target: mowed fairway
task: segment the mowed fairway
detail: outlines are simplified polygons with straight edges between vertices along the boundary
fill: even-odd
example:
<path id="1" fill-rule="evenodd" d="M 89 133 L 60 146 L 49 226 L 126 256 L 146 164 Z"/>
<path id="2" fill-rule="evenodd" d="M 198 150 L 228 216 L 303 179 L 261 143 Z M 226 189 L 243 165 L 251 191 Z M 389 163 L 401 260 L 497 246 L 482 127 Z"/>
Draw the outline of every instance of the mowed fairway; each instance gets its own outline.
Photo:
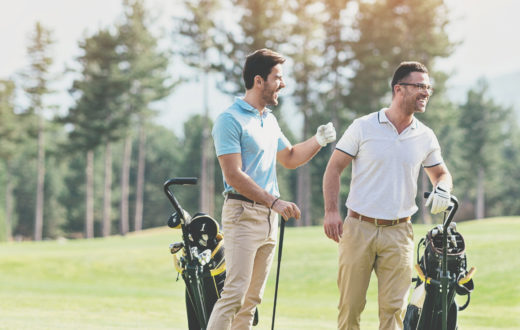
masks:
<path id="1" fill-rule="evenodd" d="M 169 243 L 180 240 L 180 231 L 160 228 L 122 237 L 115 236 L 105 239 L 57 241 L 0 244 L 0 329 L 187 329 L 184 302 L 184 283 L 177 277 L 168 248 Z M 459 329 L 520 329 L 520 284 L 518 272 L 520 268 L 520 218 L 510 217 L 460 223 L 457 227 L 466 239 L 469 265 L 478 267 L 475 279 L 475 290 L 468 309 L 460 313 Z M 337 245 L 325 237 L 321 227 L 286 228 L 276 319 L 276 329 L 336 329 L 338 294 L 336 284 L 337 260 Z M 276 268 L 276 262 L 273 266 L 260 310 L 260 325 L 255 329 L 270 329 Z M 377 280 L 373 274 L 362 321 L 362 329 L 377 329 Z M 415 225 L 415 237 L 417 242 L 431 226 Z"/>

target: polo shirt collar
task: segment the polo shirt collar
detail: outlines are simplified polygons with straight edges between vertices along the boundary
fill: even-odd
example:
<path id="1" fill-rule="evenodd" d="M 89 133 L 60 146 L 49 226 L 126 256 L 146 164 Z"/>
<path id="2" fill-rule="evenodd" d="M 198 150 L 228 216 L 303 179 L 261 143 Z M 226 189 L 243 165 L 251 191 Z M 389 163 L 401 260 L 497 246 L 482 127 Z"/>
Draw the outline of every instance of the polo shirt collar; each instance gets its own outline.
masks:
<path id="1" fill-rule="evenodd" d="M 245 101 L 241 98 L 236 96 L 235 101 L 240 108 L 244 110 L 252 113 L 256 115 L 259 115 L 259 111 L 251 105 Z M 265 107 L 265 110 L 263 111 L 263 115 L 264 117 L 269 113 L 273 111 Z"/>
<path id="2" fill-rule="evenodd" d="M 380 124 L 385 123 L 390 123 L 390 122 L 385 112 L 388 108 L 382 108 L 378 113 L 378 120 Z M 409 127 L 413 129 L 417 128 L 417 120 L 414 115 L 411 125 Z"/>

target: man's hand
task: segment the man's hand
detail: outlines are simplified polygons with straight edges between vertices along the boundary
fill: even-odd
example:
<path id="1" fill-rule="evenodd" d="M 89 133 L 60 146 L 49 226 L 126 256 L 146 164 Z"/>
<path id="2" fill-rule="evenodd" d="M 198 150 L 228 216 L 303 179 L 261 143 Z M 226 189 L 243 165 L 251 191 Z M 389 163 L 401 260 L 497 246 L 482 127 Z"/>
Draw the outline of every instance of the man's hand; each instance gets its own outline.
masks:
<path id="1" fill-rule="evenodd" d="M 272 207 L 272 208 L 275 212 L 279 213 L 283 218 L 286 221 L 290 218 L 300 219 L 301 213 L 297 205 L 291 202 L 286 201 L 278 199 L 278 201 L 277 199 Z"/>
<path id="2" fill-rule="evenodd" d="M 318 143 L 324 148 L 327 144 L 336 140 L 336 132 L 332 122 L 327 123 L 329 124 L 319 126 L 317 130 L 316 137 Z"/>
<path id="3" fill-rule="evenodd" d="M 443 182 L 439 182 L 432 192 L 429 196 L 424 206 L 429 206 L 431 203 L 431 213 L 436 214 L 445 211 L 448 207 L 450 203 L 451 197 L 449 187 Z"/>
<path id="4" fill-rule="evenodd" d="M 331 212 L 333 213 L 327 212 L 329 213 L 325 213 L 324 222 L 324 230 L 327 237 L 339 243 L 339 241 L 343 233 L 343 222 L 339 213 L 337 212 Z"/>

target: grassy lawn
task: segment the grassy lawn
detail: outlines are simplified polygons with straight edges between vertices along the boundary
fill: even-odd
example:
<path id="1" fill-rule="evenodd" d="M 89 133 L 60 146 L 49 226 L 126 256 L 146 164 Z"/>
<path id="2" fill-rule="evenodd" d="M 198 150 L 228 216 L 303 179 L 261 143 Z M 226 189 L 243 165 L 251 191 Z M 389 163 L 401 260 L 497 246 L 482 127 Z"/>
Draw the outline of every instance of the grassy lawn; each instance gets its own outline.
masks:
<path id="1" fill-rule="evenodd" d="M 167 245 L 180 239 L 180 231 L 161 228 L 122 237 L 115 236 L 105 239 L 10 243 L 0 243 L 0 329 L 187 329 L 184 302 L 184 284 L 173 268 Z M 520 240 L 520 219 L 511 217 L 461 223 L 458 228 L 466 240 L 469 266 L 476 266 L 475 287 L 470 306 L 459 314 L 459 329 L 520 329 L 520 285 L 518 279 Z M 287 228 L 286 232 L 277 308 L 276 327 L 280 329 L 336 329 L 338 293 L 336 285 L 337 257 L 336 243 L 325 238 L 321 227 Z M 260 325 L 255 329 L 270 329 L 276 268 L 274 264 L 260 309 Z M 377 277 L 372 276 L 367 305 L 362 317 L 362 329 L 377 329 Z M 427 232 L 430 226 L 415 225 L 416 242 Z"/>

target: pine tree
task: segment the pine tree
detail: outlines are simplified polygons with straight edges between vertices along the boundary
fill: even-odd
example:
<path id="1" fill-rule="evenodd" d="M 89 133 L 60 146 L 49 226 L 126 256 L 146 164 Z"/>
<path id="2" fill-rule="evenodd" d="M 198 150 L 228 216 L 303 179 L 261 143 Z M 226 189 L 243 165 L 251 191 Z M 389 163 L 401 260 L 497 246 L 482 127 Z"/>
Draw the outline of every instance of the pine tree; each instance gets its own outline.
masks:
<path id="1" fill-rule="evenodd" d="M 3 161 L 4 177 L 4 185 L 5 202 L 4 206 L 5 216 L 0 218 L 4 220 L 4 224 L 0 220 L 0 241 L 8 240 L 12 240 L 13 218 L 13 191 L 12 168 L 12 159 L 16 154 L 25 134 L 24 129 L 20 121 L 20 116 L 15 114 L 14 110 L 15 108 L 14 102 L 15 94 L 15 83 L 10 80 L 0 80 L 0 116 L 1 120 L 0 127 L 0 141 L 3 141 L 0 145 L 0 157 Z"/>
<path id="2" fill-rule="evenodd" d="M 493 174 L 498 172 L 498 162 L 495 160 L 500 159 L 500 146 L 505 137 L 503 132 L 508 120 L 508 114 L 511 109 L 506 109 L 498 105 L 491 99 L 487 96 L 488 86 L 486 80 L 480 80 L 476 88 L 468 91 L 466 103 L 461 106 L 461 113 L 459 123 L 459 127 L 462 133 L 462 141 L 464 141 L 464 146 L 461 150 L 462 156 L 465 161 L 465 181 L 471 186 L 468 190 L 475 199 L 475 215 L 477 219 L 483 219 L 486 215 L 486 191 Z"/>
<path id="3" fill-rule="evenodd" d="M 85 235 L 88 239 L 94 236 L 94 189 L 93 184 L 94 172 L 94 150 L 101 145 L 105 145 L 105 188 L 104 192 L 105 208 L 111 207 L 110 197 L 111 167 L 110 143 L 122 137 L 122 128 L 129 126 L 129 119 L 123 108 L 123 96 L 129 87 L 128 81 L 121 71 L 121 57 L 118 51 L 119 41 L 116 35 L 108 30 L 101 30 L 94 35 L 79 43 L 84 53 L 78 59 L 81 69 L 80 73 L 81 77 L 74 81 L 71 93 L 76 99 L 76 104 L 62 120 L 67 123 L 72 125 L 69 148 L 85 152 L 86 158 L 86 193 Z M 101 235 L 106 236 L 110 234 L 111 223 L 109 212 L 105 209 Z"/>
<path id="4" fill-rule="evenodd" d="M 30 110 L 35 114 L 38 119 L 38 133 L 37 142 L 38 146 L 37 159 L 37 175 L 36 202 L 34 222 L 34 240 L 41 240 L 43 230 L 45 170 L 45 110 L 49 108 L 45 101 L 46 96 L 52 93 L 50 86 L 53 79 L 50 71 L 53 61 L 51 51 L 52 44 L 54 43 L 51 31 L 47 29 L 37 22 L 27 50 L 30 64 L 28 70 L 24 73 L 25 81 L 24 89 L 30 101 Z"/>
<path id="5" fill-rule="evenodd" d="M 139 137 L 137 191 L 134 224 L 134 230 L 141 230 L 143 218 L 143 204 L 146 144 L 145 144 L 147 123 L 155 113 L 150 108 L 150 103 L 160 100 L 169 95 L 178 82 L 170 79 L 168 70 L 169 62 L 169 54 L 159 49 L 158 40 L 150 31 L 151 18 L 144 5 L 144 0 L 125 0 L 123 4 L 124 10 L 124 18 L 122 23 L 117 26 L 119 34 L 119 41 L 122 48 L 121 55 L 124 61 L 124 72 L 130 85 L 125 95 L 126 115 L 132 124 L 136 123 L 139 128 Z M 123 169 L 121 179 L 120 234 L 124 235 L 129 229 L 128 209 L 129 183 L 131 152 L 131 141 L 130 126 L 126 126 L 123 161 Z"/>
<path id="6" fill-rule="evenodd" d="M 187 40 L 186 44 L 180 42 L 178 52 L 185 63 L 192 67 L 196 68 L 201 73 L 203 86 L 202 94 L 203 104 L 203 110 L 205 118 L 203 129 L 203 135 L 201 153 L 201 167 L 199 185 L 201 186 L 199 198 L 199 209 L 211 215 L 214 215 L 215 209 L 215 180 L 214 176 L 216 160 L 210 131 L 209 102 L 209 77 L 211 73 L 215 71 L 215 63 L 211 63 L 216 59 L 211 59 L 211 53 L 216 51 L 216 46 L 215 39 L 219 32 L 217 24 L 218 11 L 221 5 L 219 0 L 186 0 L 184 3 L 188 13 L 187 17 L 179 19 L 178 30 L 182 40 Z"/>

